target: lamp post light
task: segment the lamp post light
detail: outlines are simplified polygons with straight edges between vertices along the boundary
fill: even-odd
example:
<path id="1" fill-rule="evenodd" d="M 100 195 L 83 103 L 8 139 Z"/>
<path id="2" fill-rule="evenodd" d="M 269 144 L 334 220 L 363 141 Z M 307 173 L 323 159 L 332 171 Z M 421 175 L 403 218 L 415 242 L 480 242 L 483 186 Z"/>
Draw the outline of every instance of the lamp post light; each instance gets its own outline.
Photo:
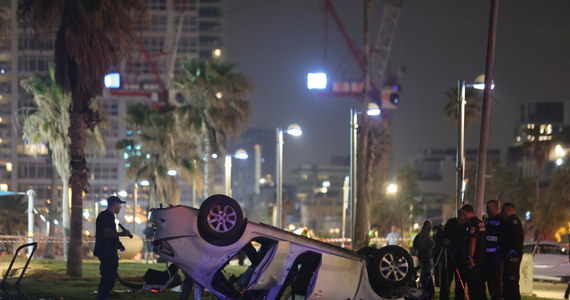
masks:
<path id="1" fill-rule="evenodd" d="M 349 190 L 348 195 L 350 203 L 351 227 L 351 235 L 352 245 L 354 242 L 355 232 L 357 199 L 356 195 L 357 183 L 357 159 L 358 151 L 357 147 L 358 131 L 358 115 L 362 113 L 355 109 L 350 109 L 350 149 L 349 153 L 350 158 L 349 169 Z M 367 115 L 372 116 L 377 116 L 381 115 L 381 111 L 378 105 L 373 102 L 369 102 L 368 106 Z"/>
<path id="2" fill-rule="evenodd" d="M 232 197 L 231 179 L 232 165 L 232 156 L 233 155 L 229 154 L 225 156 L 225 194 L 230 197 Z M 233 156 L 234 157 L 241 160 L 244 160 L 248 158 L 248 155 L 245 149 L 238 149 Z"/>
<path id="3" fill-rule="evenodd" d="M 278 228 L 282 228 L 283 224 L 282 205 L 282 184 L 283 186 L 282 180 L 283 150 L 283 131 L 281 128 L 277 128 L 276 131 L 276 174 L 275 178 L 276 190 L 276 212 L 274 217 L 275 221 L 274 222 Z M 296 124 L 291 124 L 285 132 L 293 136 L 298 136 L 302 135 L 302 130 L 300 126 Z"/>
<path id="4" fill-rule="evenodd" d="M 466 84 L 465 80 L 458 80 L 457 106 L 458 132 L 456 160 L 456 190 L 455 213 L 457 218 L 457 212 L 459 208 L 464 202 L 466 184 L 465 173 L 465 107 L 466 103 L 465 96 L 465 89 L 468 87 L 480 90 L 484 89 L 485 85 L 485 76 L 482 74 L 477 76 L 473 84 Z M 494 89 L 494 84 L 492 84 L 490 89 Z"/>

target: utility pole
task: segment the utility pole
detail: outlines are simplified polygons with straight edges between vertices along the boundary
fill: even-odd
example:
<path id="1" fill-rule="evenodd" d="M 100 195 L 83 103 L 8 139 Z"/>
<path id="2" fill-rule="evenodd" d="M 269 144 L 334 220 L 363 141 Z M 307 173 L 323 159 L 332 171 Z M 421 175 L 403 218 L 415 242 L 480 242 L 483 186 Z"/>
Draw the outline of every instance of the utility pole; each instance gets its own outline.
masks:
<path id="1" fill-rule="evenodd" d="M 357 249 L 365 246 L 365 238 L 369 227 L 368 206 L 369 197 L 368 193 L 369 175 L 369 167 L 368 142 L 370 127 L 370 122 L 367 114 L 363 113 L 359 136 L 360 134 L 360 146 L 358 147 L 360 156 L 357 160 L 358 167 L 357 200 L 356 210 L 355 231 L 353 246 Z M 369 92 L 371 89 L 371 85 L 369 67 L 370 43 L 370 32 L 369 28 L 372 0 L 364 0 L 363 37 L 363 52 L 362 56 L 363 78 L 364 83 L 362 96 L 363 112 L 366 112 L 369 102 Z"/>
<path id="2" fill-rule="evenodd" d="M 482 118 L 480 132 L 480 138 L 478 156 L 478 164 L 476 180 L 475 211 L 477 216 L 481 217 L 483 214 L 485 187 L 485 180 L 487 155 L 489 140 L 490 115 L 491 107 L 491 92 L 493 80 L 494 57 L 495 53 L 496 30 L 497 24 L 499 4 L 499 0 L 491 0 L 490 18 L 489 23 L 488 38 L 486 62 L 485 83 L 482 108 Z"/>

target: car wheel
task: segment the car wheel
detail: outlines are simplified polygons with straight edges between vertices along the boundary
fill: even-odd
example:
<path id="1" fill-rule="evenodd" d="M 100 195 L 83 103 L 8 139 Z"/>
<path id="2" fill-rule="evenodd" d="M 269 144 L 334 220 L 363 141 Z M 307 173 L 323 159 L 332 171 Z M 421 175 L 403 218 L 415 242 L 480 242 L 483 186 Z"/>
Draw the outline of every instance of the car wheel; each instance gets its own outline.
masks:
<path id="1" fill-rule="evenodd" d="M 357 254 L 370 258 L 378 251 L 378 249 L 374 247 L 363 247 L 357 251 Z"/>
<path id="2" fill-rule="evenodd" d="M 209 243 L 219 246 L 226 246 L 234 243 L 240 238 L 243 232 L 244 220 L 242 209 L 238 203 L 233 199 L 225 195 L 218 194 L 209 197 L 201 204 L 198 219 L 198 227 L 201 237 Z"/>
<path id="3" fill-rule="evenodd" d="M 371 283 L 376 290 L 388 288 L 392 289 L 404 286 L 409 283 L 413 276 L 414 267 L 412 258 L 406 250 L 400 247 L 390 245 L 379 249 L 374 253 L 368 264 L 368 272 Z"/>

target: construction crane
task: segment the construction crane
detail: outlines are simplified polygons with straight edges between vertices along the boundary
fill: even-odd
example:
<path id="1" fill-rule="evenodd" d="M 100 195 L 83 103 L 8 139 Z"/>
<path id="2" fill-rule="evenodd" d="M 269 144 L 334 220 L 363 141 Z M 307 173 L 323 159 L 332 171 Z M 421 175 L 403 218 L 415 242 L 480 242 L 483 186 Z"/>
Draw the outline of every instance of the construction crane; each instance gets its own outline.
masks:
<path id="1" fill-rule="evenodd" d="M 394 74 L 389 73 L 388 62 L 390 53 L 400 15 L 403 0 L 387 0 L 385 1 L 378 1 L 383 8 L 380 20 L 374 47 L 371 48 L 371 89 L 369 93 L 370 99 L 380 107 L 382 111 L 382 121 L 384 133 L 381 143 L 382 153 L 381 158 L 382 166 L 380 174 L 382 182 L 388 180 L 388 166 L 391 144 L 389 115 L 388 111 L 396 109 L 399 102 L 400 80 L 403 75 L 404 69 Z M 355 81 L 351 82 L 343 81 L 333 81 L 329 88 L 325 90 L 315 90 L 316 95 L 324 96 L 349 97 L 362 99 L 362 95 L 363 85 L 362 81 Z M 330 0 L 324 0 L 325 12 L 331 15 L 352 55 L 361 70 L 364 68 L 361 53 L 352 41 L 340 19 L 340 18 Z M 327 42 L 327 29 L 325 26 L 325 49 Z"/>
<path id="2" fill-rule="evenodd" d="M 162 105 L 169 103 L 176 104 L 173 86 L 173 77 L 178 50 L 179 41 L 180 41 L 185 14 L 189 8 L 188 6 L 191 1 L 185 0 L 167 0 L 167 7 L 171 5 L 174 9 L 168 10 L 168 15 L 167 22 L 175 22 L 176 15 L 178 15 L 178 23 L 175 28 L 176 32 L 167 32 L 165 36 L 164 48 L 171 51 L 150 53 L 146 50 L 143 42 L 137 36 L 135 40 L 138 51 L 137 56 L 129 62 L 126 74 L 131 77 L 124 80 L 126 85 L 116 89 L 110 89 L 110 94 L 114 96 L 126 96 L 147 98 L 157 102 Z M 142 61 L 147 64 L 154 79 L 154 83 L 141 83 L 136 76 L 134 67 Z M 166 78 L 163 79 L 159 70 L 156 66 L 155 61 L 161 58 L 165 59 L 164 67 Z M 168 25 L 167 28 L 173 28 Z"/>

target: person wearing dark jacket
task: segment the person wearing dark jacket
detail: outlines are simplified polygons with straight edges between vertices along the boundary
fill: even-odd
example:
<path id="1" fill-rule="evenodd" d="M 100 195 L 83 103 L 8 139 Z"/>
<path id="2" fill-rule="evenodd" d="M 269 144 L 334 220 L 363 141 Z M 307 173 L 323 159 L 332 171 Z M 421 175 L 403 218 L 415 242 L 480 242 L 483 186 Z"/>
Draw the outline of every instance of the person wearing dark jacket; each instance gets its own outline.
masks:
<path id="1" fill-rule="evenodd" d="M 521 300 L 519 283 L 520 275 L 520 266 L 523 255 L 523 251 L 524 233 L 521 220 L 517 217 L 514 204 L 508 202 L 503 204 L 501 211 L 504 221 L 503 232 L 500 247 L 501 245 L 501 254 L 504 259 L 503 283 L 504 287 L 503 295 L 505 300 Z M 564 298 L 568 300 L 568 289 Z"/>
<path id="2" fill-rule="evenodd" d="M 101 300 L 106 299 L 114 286 L 117 278 L 118 265 L 119 259 L 118 254 L 118 250 L 125 251 L 124 247 L 119 240 L 119 236 L 132 236 L 128 229 L 121 232 L 116 231 L 115 214 L 119 213 L 121 209 L 121 204 L 126 202 L 115 196 L 112 196 L 107 199 L 107 209 L 101 212 L 96 219 L 96 239 L 94 251 L 94 255 L 100 259 L 100 275 L 101 277 L 97 293 L 97 300 Z"/>
<path id="3" fill-rule="evenodd" d="M 466 266 L 465 275 L 465 280 L 468 286 L 469 300 L 479 300 L 486 299 L 485 286 L 485 279 L 483 266 L 486 254 L 485 245 L 486 236 L 485 233 L 485 227 L 482 221 L 474 214 L 474 210 L 472 206 L 467 204 L 461 208 L 461 212 L 467 220 L 467 227 L 466 236 L 464 244 L 464 258 Z"/>
<path id="4" fill-rule="evenodd" d="M 416 251 L 420 266 L 420 283 L 424 289 L 430 284 L 431 260 L 434 243 L 430 236 L 432 224 L 429 220 L 425 220 L 423 224 L 422 228 L 418 234 L 413 241 L 413 247 Z"/>
<path id="5" fill-rule="evenodd" d="M 457 217 L 449 219 L 444 226 L 444 234 L 443 243 L 447 252 L 447 264 L 444 273 L 448 275 L 443 278 L 440 290 L 440 300 L 446 300 L 449 298 L 451 279 L 455 278 L 454 292 L 455 300 L 465 300 L 465 294 L 464 285 L 465 271 L 466 267 L 463 252 L 467 226 L 465 218 L 459 210 Z"/>
<path id="6" fill-rule="evenodd" d="M 486 209 L 487 217 L 485 220 L 486 237 L 485 244 L 486 256 L 484 264 L 486 280 L 490 296 L 492 300 L 498 300 L 503 299 L 503 274 L 504 260 L 501 254 L 501 249 L 500 245 L 504 236 L 502 235 L 504 223 L 503 217 L 500 213 L 500 208 L 497 200 L 489 200 L 486 204 Z"/>

